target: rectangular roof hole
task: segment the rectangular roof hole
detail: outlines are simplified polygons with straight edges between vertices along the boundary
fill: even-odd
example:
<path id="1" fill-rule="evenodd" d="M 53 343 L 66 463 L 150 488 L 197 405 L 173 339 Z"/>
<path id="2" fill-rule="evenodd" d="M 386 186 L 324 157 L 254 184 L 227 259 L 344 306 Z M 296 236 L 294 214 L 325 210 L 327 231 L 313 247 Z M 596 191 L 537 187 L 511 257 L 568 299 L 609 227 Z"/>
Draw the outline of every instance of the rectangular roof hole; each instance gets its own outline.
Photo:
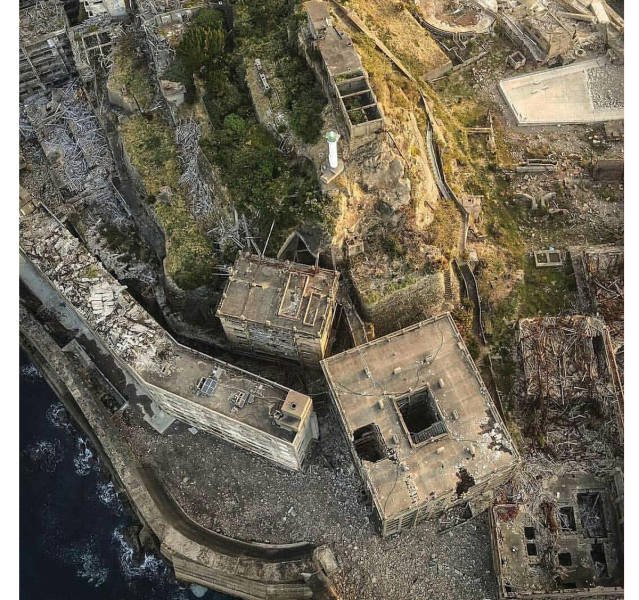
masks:
<path id="1" fill-rule="evenodd" d="M 353 438 L 354 447 L 360 459 L 370 462 L 378 462 L 388 456 L 385 444 L 379 428 L 376 424 L 369 424 L 354 431 Z"/>
<path id="2" fill-rule="evenodd" d="M 447 432 L 443 418 L 436 403 L 429 390 L 427 389 L 416 394 L 396 400 L 404 424 L 411 437 L 412 442 L 417 444 Z"/>

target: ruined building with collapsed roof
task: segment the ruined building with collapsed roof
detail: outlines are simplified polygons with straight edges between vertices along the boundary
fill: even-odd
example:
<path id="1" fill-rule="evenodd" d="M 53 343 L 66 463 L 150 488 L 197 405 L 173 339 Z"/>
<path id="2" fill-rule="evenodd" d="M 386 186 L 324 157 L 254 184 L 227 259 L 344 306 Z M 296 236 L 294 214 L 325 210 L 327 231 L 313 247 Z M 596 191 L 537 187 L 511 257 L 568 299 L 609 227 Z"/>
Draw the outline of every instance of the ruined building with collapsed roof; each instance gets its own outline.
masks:
<path id="1" fill-rule="evenodd" d="M 501 598 L 555 600 L 578 598 L 615 600 L 623 597 L 623 472 L 621 468 L 623 447 L 623 396 L 608 330 L 601 320 L 594 317 L 576 315 L 525 319 L 519 321 L 518 336 L 524 388 L 516 407 L 519 425 L 543 452 L 533 451 L 526 456 L 525 466 L 517 484 L 506 486 L 499 492 L 500 500 L 490 511 L 493 557 Z"/>
<path id="2" fill-rule="evenodd" d="M 365 141 L 375 134 L 383 130 L 384 124 L 383 114 L 372 89 L 367 74 L 348 34 L 335 28 L 326 3 L 321 0 L 310 0 L 303 5 L 307 15 L 307 25 L 301 28 L 301 46 L 311 67 L 318 77 L 328 98 L 335 104 L 343 119 L 350 143 Z"/>
<path id="3" fill-rule="evenodd" d="M 327 354 L 337 299 L 339 272 L 297 263 L 276 260 L 243 252 L 238 257 L 230 273 L 217 313 L 229 341 L 242 350 L 265 353 L 295 360 L 303 364 L 314 365 Z"/>
<path id="4" fill-rule="evenodd" d="M 592 474 L 578 471 L 545 479 L 537 496 L 528 504 L 518 502 L 513 498 L 492 507 L 489 513 L 492 532 L 493 565 L 498 578 L 500 599 L 552 600 L 595 599 L 615 600 L 623 598 L 623 474 L 618 470 L 608 473 Z"/>
<path id="5" fill-rule="evenodd" d="M 80 317 L 86 330 L 101 340 L 116 362 L 163 411 L 289 469 L 300 469 L 311 440 L 319 434 L 311 399 L 307 396 L 181 345 L 170 336 L 66 229 L 41 206 L 26 206 L 21 207 L 21 268 L 38 270 L 50 283 L 52 288 Z M 43 291 L 37 286 L 32 291 L 36 296 Z"/>
<path id="6" fill-rule="evenodd" d="M 324 360 L 321 364 L 345 435 L 350 444 L 353 458 L 371 496 L 382 535 L 386 536 L 408 528 L 459 503 L 480 499 L 509 478 L 518 462 L 518 454 L 474 363 L 450 315 L 446 313 L 403 329 Z"/>

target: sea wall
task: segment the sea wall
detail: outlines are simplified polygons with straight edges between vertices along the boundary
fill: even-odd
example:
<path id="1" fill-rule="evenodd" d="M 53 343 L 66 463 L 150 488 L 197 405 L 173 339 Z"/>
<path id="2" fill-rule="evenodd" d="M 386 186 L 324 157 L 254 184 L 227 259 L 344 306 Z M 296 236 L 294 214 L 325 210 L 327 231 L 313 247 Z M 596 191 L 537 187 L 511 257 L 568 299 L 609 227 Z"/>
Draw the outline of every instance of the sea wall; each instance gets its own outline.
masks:
<path id="1" fill-rule="evenodd" d="M 96 382 L 88 377 L 91 368 L 74 339 L 62 349 L 26 308 L 20 306 L 20 341 L 77 422 L 89 435 L 119 485 L 126 493 L 138 517 L 157 539 L 162 553 L 172 563 L 177 579 L 195 583 L 249 600 L 318 598 L 324 600 L 337 598 L 322 566 L 322 556 L 328 549 L 304 543 L 287 545 L 249 543 L 221 535 L 202 527 L 189 518 L 163 488 L 154 472 L 140 464 L 112 420 L 109 412 L 99 397 L 113 392 L 105 380 L 103 389 L 96 389 Z"/>

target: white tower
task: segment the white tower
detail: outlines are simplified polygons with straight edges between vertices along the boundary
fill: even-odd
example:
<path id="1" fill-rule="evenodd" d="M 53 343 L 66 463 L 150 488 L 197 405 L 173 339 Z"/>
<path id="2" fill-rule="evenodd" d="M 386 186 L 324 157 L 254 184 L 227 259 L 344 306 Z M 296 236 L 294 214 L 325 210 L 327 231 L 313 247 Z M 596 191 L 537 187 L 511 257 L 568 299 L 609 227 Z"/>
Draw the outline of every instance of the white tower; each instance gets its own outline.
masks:
<path id="1" fill-rule="evenodd" d="M 340 137 L 338 133 L 332 130 L 326 134 L 326 139 L 328 143 L 329 152 L 328 157 L 328 161 L 329 165 L 332 170 L 336 170 L 338 166 L 338 160 L 337 143 Z"/>

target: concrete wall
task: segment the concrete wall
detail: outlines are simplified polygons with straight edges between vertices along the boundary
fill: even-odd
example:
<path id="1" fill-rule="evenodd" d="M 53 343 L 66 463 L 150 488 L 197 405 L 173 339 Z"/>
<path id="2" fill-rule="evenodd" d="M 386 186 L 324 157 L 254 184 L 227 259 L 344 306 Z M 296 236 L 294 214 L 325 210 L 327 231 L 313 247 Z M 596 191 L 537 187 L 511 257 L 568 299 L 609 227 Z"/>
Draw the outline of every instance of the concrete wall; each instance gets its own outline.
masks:
<path id="1" fill-rule="evenodd" d="M 192 582 L 247 600 L 297 600 L 308 599 L 327 600 L 336 598 L 324 573 L 320 550 L 331 553 L 328 548 L 318 548 L 306 543 L 284 545 L 251 543 L 227 537 L 203 528 L 188 517 L 162 487 L 154 473 L 142 467 L 115 425 L 104 405 L 99 401 L 100 391 L 89 388 L 78 374 L 82 369 L 77 358 L 62 351 L 39 323 L 22 307 L 20 313 L 20 343 L 36 363 L 69 411 L 91 439 L 116 481 L 117 486 L 125 491 L 137 516 L 159 541 L 162 554 L 173 564 L 177 578 L 188 583 Z"/>
<path id="2" fill-rule="evenodd" d="M 147 384 L 152 397 L 164 411 L 188 423 L 192 424 L 245 449 L 262 456 L 289 468 L 295 470 L 300 469 L 303 456 L 298 456 L 297 448 L 294 444 L 275 437 L 246 424 L 204 407 L 196 403 L 187 401 L 178 396 L 160 388 Z M 308 421 L 304 429 L 311 429 Z M 303 430 L 300 435 L 305 435 Z"/>

